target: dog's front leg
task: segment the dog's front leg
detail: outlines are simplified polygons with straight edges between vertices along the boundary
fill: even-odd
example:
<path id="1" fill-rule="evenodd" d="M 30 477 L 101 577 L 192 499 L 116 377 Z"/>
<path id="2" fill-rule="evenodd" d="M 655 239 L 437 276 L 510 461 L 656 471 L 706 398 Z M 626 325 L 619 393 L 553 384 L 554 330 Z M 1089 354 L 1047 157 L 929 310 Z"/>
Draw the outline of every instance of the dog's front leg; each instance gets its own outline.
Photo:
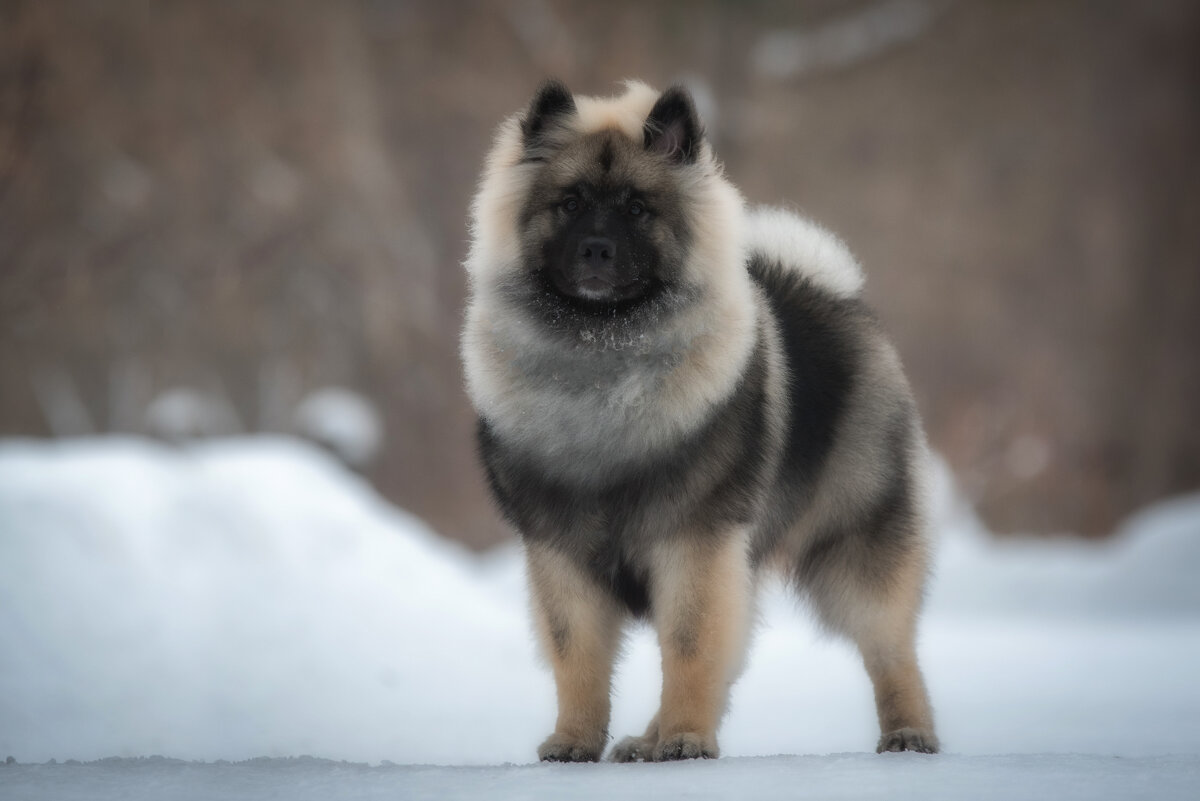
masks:
<path id="1" fill-rule="evenodd" d="M 752 611 L 753 581 L 745 533 L 738 531 L 718 540 L 710 536 L 693 540 L 683 539 L 665 543 L 657 550 L 652 583 L 653 614 L 662 653 L 663 687 L 658 723 L 658 740 L 651 757 L 656 761 L 718 756 L 716 730 L 725 710 L 732 681 L 740 671 L 748 643 Z"/>
<path id="2" fill-rule="evenodd" d="M 553 669 L 557 689 L 558 713 L 555 730 L 537 750 L 542 761 L 578 762 L 599 760 L 607 741 L 610 712 L 610 688 L 613 666 L 620 639 L 622 615 L 614 602 L 566 556 L 543 546 L 532 545 L 526 550 L 535 620 L 544 651 Z"/>

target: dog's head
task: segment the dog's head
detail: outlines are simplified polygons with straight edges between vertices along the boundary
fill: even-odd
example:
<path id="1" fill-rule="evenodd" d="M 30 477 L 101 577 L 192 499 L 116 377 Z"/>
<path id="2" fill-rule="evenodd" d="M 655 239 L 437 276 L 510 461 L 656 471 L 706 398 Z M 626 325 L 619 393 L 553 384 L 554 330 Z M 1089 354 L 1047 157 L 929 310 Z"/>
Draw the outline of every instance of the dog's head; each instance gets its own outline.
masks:
<path id="1" fill-rule="evenodd" d="M 529 105 L 500 126 L 472 206 L 471 247 L 466 263 L 471 287 L 461 343 L 468 390 L 480 415 L 511 440 L 553 457 L 562 469 L 589 470 L 596 460 L 645 451 L 700 423 L 739 381 L 759 335 L 757 306 L 746 262 L 743 201 L 713 156 L 689 93 L 679 86 L 660 93 L 639 82 L 626 83 L 624 93 L 610 99 L 573 95 L 558 82 L 547 82 Z"/>
<path id="2" fill-rule="evenodd" d="M 695 297 L 728 282 L 724 274 L 741 269 L 741 198 L 724 178 L 708 144 L 691 96 L 681 86 L 659 93 L 640 83 L 629 82 L 623 94 L 612 98 L 575 97 L 558 81 L 543 84 L 526 110 L 507 121 L 500 129 L 474 206 L 473 247 L 467 265 L 476 286 L 482 282 L 515 294 L 536 293 L 576 312 L 607 315 L 661 297 Z"/>
<path id="3" fill-rule="evenodd" d="M 682 174 L 696 164 L 704 137 L 690 96 L 679 87 L 667 91 L 657 100 L 642 123 L 638 138 L 616 127 L 581 131 L 579 110 L 572 95 L 560 84 L 552 81 L 541 88 L 521 122 L 525 162 L 538 165 L 518 223 L 525 268 L 548 289 L 577 304 L 593 308 L 636 302 L 679 279 L 692 236 L 680 188 Z"/>

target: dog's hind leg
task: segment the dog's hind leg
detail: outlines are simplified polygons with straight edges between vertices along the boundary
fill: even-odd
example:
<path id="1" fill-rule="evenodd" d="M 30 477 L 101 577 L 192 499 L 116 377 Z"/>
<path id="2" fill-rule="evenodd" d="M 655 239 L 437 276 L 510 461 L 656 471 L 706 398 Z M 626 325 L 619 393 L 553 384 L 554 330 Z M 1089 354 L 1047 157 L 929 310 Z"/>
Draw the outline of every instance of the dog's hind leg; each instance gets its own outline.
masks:
<path id="1" fill-rule="evenodd" d="M 907 750 L 933 754 L 939 750 L 930 703 L 915 653 L 915 634 L 925 572 L 924 556 L 918 547 L 901 554 L 890 554 L 883 572 L 879 554 L 859 541 L 847 540 L 824 550 L 820 575 L 805 583 L 821 620 L 830 628 L 846 634 L 857 644 L 873 686 L 881 733 L 876 752 Z"/>
<path id="2" fill-rule="evenodd" d="M 535 618 L 543 649 L 553 669 L 557 689 L 558 713 L 555 730 L 537 750 L 542 761 L 578 762 L 599 760 L 606 744 L 610 714 L 610 689 L 613 666 L 619 646 L 624 615 L 611 598 L 565 556 L 547 548 L 531 545 L 526 551 Z"/>
<path id="3" fill-rule="evenodd" d="M 876 750 L 881 753 L 885 751 L 915 751 L 925 753 L 937 753 L 939 745 L 934 729 L 931 708 L 917 660 L 911 631 L 900 638 L 889 632 L 860 635 L 857 640 L 868 673 L 873 683 L 881 734 Z"/>
<path id="4" fill-rule="evenodd" d="M 939 749 L 929 699 L 918 663 L 915 648 L 916 609 L 914 603 L 895 598 L 894 604 L 880 605 L 872 599 L 857 610 L 849 633 L 858 646 L 867 672 L 873 685 L 881 736 L 876 748 L 877 752 L 909 750 L 925 753 L 936 753 Z"/>

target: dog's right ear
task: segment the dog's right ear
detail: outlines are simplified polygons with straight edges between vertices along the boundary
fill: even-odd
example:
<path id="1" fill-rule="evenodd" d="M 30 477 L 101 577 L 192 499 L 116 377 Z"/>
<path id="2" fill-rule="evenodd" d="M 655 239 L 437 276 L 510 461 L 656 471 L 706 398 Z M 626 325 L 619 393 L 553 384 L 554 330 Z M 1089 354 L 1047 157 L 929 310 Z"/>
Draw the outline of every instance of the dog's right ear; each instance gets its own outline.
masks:
<path id="1" fill-rule="evenodd" d="M 554 130 L 566 116 L 576 113 L 576 106 L 572 94 L 561 82 L 551 79 L 542 84 L 521 121 L 521 126 L 527 153 L 534 151 L 547 143 L 548 133 Z"/>

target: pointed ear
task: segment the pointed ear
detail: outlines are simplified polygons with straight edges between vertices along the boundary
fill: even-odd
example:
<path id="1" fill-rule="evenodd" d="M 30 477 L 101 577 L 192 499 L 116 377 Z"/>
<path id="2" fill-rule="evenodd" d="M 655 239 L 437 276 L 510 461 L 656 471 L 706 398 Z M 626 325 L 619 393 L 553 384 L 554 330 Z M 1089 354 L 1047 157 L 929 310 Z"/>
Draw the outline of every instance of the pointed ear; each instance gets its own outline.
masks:
<path id="1" fill-rule="evenodd" d="M 535 148 L 545 143 L 547 132 L 558 124 L 564 116 L 575 114 L 576 107 L 572 94 L 562 83 L 556 80 L 548 80 L 542 84 L 521 121 L 521 125 L 525 143 L 527 149 Z"/>
<path id="2" fill-rule="evenodd" d="M 644 125 L 644 145 L 647 150 L 663 154 L 676 164 L 694 163 L 698 157 L 704 133 L 690 95 L 682 86 L 676 85 L 665 91 L 653 107 Z"/>

